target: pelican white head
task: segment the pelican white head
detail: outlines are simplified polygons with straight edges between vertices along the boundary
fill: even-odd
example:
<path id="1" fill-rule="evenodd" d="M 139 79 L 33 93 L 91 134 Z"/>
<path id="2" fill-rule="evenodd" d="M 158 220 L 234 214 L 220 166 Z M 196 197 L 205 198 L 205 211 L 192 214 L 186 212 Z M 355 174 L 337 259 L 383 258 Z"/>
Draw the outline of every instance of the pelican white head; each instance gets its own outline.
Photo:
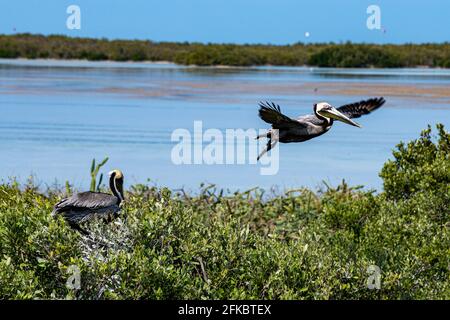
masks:
<path id="1" fill-rule="evenodd" d="M 353 121 L 348 117 L 326 102 L 321 102 L 317 104 L 315 104 L 314 109 L 316 113 L 318 115 L 328 119 L 332 119 L 336 120 L 361 128 L 361 125 Z"/>

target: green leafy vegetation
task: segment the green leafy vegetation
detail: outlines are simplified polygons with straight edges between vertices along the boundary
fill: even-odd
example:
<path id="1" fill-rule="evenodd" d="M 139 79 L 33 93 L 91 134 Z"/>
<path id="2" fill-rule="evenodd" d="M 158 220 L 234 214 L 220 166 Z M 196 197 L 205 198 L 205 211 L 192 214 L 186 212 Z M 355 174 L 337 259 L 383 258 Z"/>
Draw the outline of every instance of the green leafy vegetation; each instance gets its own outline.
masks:
<path id="1" fill-rule="evenodd" d="M 157 42 L 138 40 L 116 40 L 81 38 L 74 38 L 58 35 L 49 36 L 25 34 L 0 35 L 0 58 L 23 58 L 34 59 L 41 58 L 64 59 L 106 60 L 121 61 L 168 61 L 185 65 L 210 66 L 214 65 L 237 66 L 254 66 L 267 65 L 290 66 L 350 67 L 409 67 L 424 66 L 450 68 L 450 43 L 434 44 L 375 45 L 375 44 L 330 43 L 308 44 L 298 43 L 291 45 L 267 45 L 257 44 L 253 45 L 219 44 Z"/>
<path id="2" fill-rule="evenodd" d="M 92 160 L 91 167 L 90 171 L 91 177 L 90 191 L 94 192 L 98 192 L 100 191 L 100 187 L 102 183 L 103 179 L 103 173 L 101 173 L 97 184 L 97 177 L 100 170 L 106 163 L 109 159 L 107 156 L 106 158 L 96 165 L 95 159 Z"/>
<path id="3" fill-rule="evenodd" d="M 334 188 L 326 185 L 316 192 L 306 189 L 293 190 L 280 194 L 267 194 L 261 189 L 226 194 L 212 186 L 203 186 L 197 195 L 144 185 L 136 185 L 129 189 L 121 217 L 109 225 L 95 220 L 87 226 L 92 236 L 84 237 L 70 229 L 61 218 L 53 219 L 50 215 L 52 205 L 65 195 L 60 191 L 51 189 L 42 194 L 31 182 L 24 186 L 11 182 L 0 185 L 0 299 L 58 298 L 95 299 L 422 299 L 450 299 L 450 215 L 450 134 L 439 124 L 436 138 L 428 127 L 418 139 L 407 144 L 400 144 L 381 170 L 385 190 L 378 193 L 348 186 L 345 182 Z M 376 265 L 381 269 L 381 289 L 368 289 L 369 267 Z M 80 290 L 66 287 L 72 266 L 80 269 Z"/>

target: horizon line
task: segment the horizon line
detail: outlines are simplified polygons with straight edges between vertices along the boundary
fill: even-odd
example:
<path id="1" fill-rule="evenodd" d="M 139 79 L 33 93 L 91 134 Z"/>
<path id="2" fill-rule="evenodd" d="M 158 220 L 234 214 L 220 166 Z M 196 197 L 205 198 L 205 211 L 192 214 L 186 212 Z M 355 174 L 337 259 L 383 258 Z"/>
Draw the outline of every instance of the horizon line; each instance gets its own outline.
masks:
<path id="1" fill-rule="evenodd" d="M 308 41 L 304 42 L 300 41 L 291 43 L 279 44 L 269 43 L 252 43 L 246 42 L 242 43 L 238 42 L 212 42 L 190 41 L 180 41 L 160 40 L 158 41 L 146 38 L 122 38 L 102 37 L 80 36 L 74 36 L 61 33 L 49 33 L 49 34 L 25 32 L 21 32 L 19 33 L 0 33 L 0 36 L 31 36 L 54 37 L 63 37 L 73 39 L 85 39 L 105 41 L 136 41 L 158 43 L 169 43 L 186 44 L 193 45 L 191 44 L 210 45 L 224 45 L 247 46 L 273 46 L 280 47 L 300 45 L 304 46 L 313 45 L 343 45 L 347 44 L 360 45 L 393 46 L 416 45 L 450 45 L 450 40 L 439 42 L 417 42 L 387 43 L 365 42 L 354 42 L 350 40 L 342 40 L 338 42 L 331 41 L 327 42 L 320 42 Z"/>

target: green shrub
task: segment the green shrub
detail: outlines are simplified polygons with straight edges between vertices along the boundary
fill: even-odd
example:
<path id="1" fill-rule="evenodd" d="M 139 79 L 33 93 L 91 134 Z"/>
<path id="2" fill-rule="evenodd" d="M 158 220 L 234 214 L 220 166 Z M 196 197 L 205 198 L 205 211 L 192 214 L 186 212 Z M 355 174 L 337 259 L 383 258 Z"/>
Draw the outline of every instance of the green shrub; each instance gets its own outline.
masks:
<path id="1" fill-rule="evenodd" d="M 336 188 L 327 186 L 316 193 L 306 189 L 292 190 L 279 194 L 270 194 L 258 189 L 226 194 L 211 185 L 202 185 L 197 195 L 144 185 L 135 185 L 129 189 L 121 217 L 109 224 L 94 220 L 84 227 L 90 231 L 89 238 L 72 231 L 63 220 L 50 218 L 51 207 L 66 193 L 53 189 L 43 193 L 31 183 L 21 186 L 14 182 L 0 185 L 0 299 L 301 299 L 450 299 L 450 249 L 449 216 L 450 192 L 448 186 L 448 157 L 449 135 L 439 126 L 439 140 L 433 141 L 430 129 L 424 131 L 419 139 L 399 147 L 394 153 L 394 159 L 387 162 L 381 172 L 386 190 L 379 193 L 349 186 L 344 182 Z M 374 265 L 381 269 L 381 289 L 368 290 L 368 268 Z M 73 265 L 80 270 L 80 289 L 66 287 Z"/>
<path id="2" fill-rule="evenodd" d="M 383 180 L 384 190 L 390 199 L 405 199 L 417 192 L 425 192 L 427 191 L 444 196 L 448 193 L 450 186 L 450 134 L 444 130 L 444 126 L 441 124 L 437 126 L 438 130 L 438 139 L 437 143 L 433 143 L 431 135 L 431 127 L 423 131 L 419 139 L 412 141 L 407 144 L 401 143 L 396 147 L 399 149 L 393 152 L 394 159 L 386 162 L 380 174 Z"/>
<path id="3" fill-rule="evenodd" d="M 84 38 L 74 38 L 58 35 L 45 36 L 37 34 L 15 34 L 13 35 L 0 35 L 0 58 L 23 58 L 34 59 L 38 58 L 103 60 L 124 61 L 167 61 L 187 65 L 193 64 L 203 66 L 219 65 L 236 66 L 253 66 L 268 65 L 291 66 L 352 67 L 412 67 L 423 66 L 448 68 L 450 64 L 450 43 L 430 44 L 379 44 L 328 43 L 283 45 L 242 44 L 212 44 L 192 43 L 156 42 L 141 40 L 115 40 Z"/>

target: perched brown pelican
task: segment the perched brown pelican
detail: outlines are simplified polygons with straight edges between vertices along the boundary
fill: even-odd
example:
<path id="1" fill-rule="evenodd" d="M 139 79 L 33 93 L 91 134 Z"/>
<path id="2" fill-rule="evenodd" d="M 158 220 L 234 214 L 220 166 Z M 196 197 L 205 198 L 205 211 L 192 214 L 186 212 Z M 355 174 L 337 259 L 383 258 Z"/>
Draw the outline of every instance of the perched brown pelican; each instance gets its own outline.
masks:
<path id="1" fill-rule="evenodd" d="M 357 123 L 350 119 L 356 118 L 369 113 L 379 108 L 385 103 L 385 98 L 374 98 L 346 105 L 336 108 L 325 102 L 314 104 L 313 108 L 314 114 L 305 115 L 295 119 L 293 119 L 281 113 L 280 107 L 274 103 L 266 102 L 260 102 L 259 116 L 262 120 L 272 125 L 272 128 L 265 134 L 258 136 L 257 139 L 264 137 L 269 139 L 266 147 L 257 158 L 259 160 L 263 155 L 274 147 L 277 142 L 287 143 L 294 142 L 302 142 L 314 138 L 323 134 L 330 130 L 334 120 L 338 120 L 357 127 L 362 127 Z"/>
<path id="2" fill-rule="evenodd" d="M 112 194 L 97 192 L 84 192 L 75 194 L 67 198 L 63 199 L 55 205 L 52 214 L 55 218 L 58 215 L 62 215 L 72 228 L 84 234 L 89 234 L 85 230 L 80 227 L 80 223 L 90 220 L 96 217 L 101 217 L 108 221 L 117 216 L 121 204 L 124 200 L 123 187 L 123 182 L 124 178 L 123 173 L 119 170 L 114 170 L 109 173 L 109 183 Z"/>

